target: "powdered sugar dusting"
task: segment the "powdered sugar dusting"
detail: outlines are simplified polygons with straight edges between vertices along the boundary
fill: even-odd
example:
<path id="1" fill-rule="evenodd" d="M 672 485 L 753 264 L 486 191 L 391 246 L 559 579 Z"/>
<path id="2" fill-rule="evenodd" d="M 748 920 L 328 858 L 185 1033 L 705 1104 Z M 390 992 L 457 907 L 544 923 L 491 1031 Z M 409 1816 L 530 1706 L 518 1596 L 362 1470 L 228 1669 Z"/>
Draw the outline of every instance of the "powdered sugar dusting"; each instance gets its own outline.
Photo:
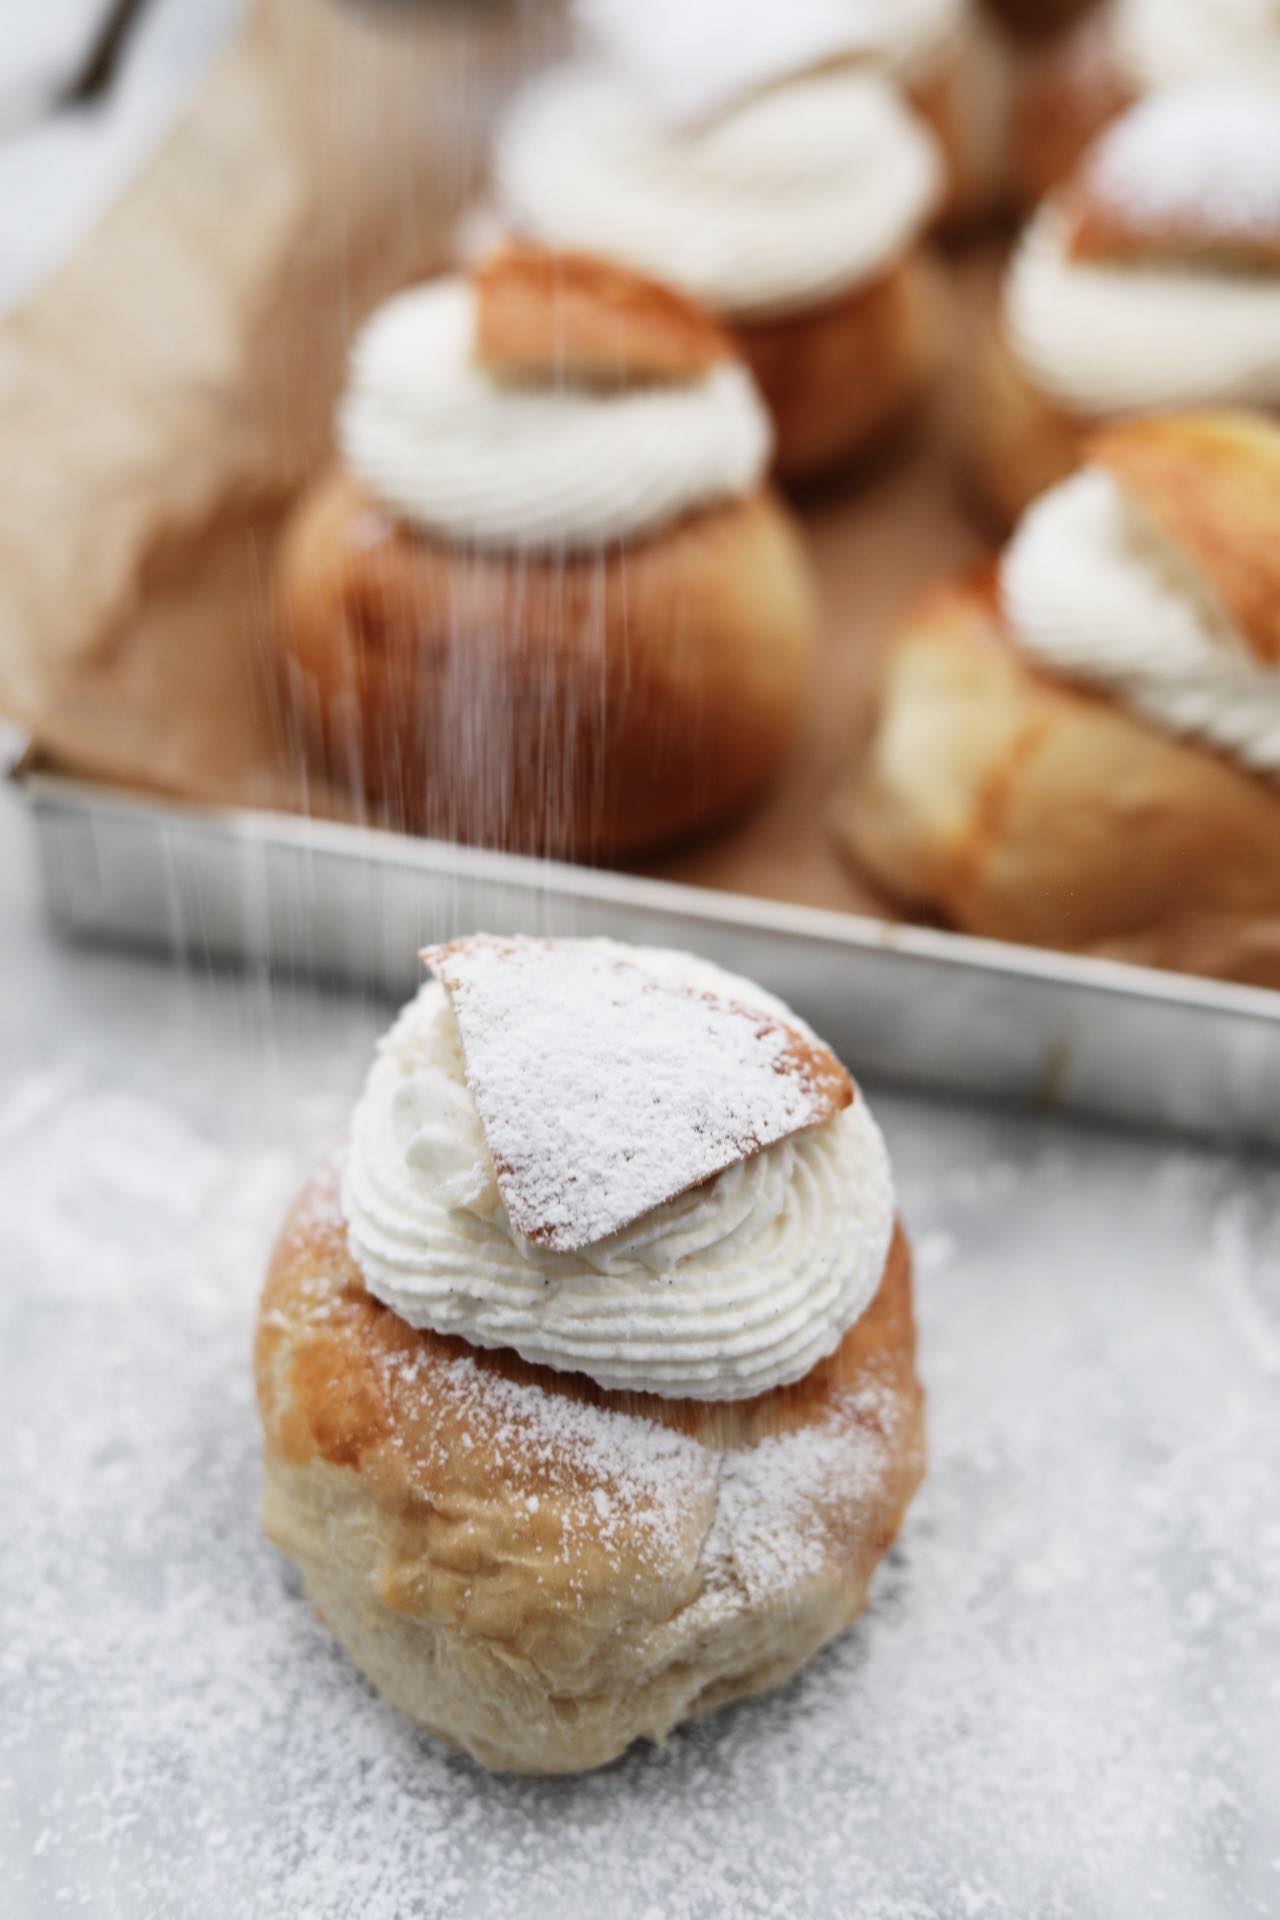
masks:
<path id="1" fill-rule="evenodd" d="M 1280 259 L 1280 104 L 1273 89 L 1214 86 L 1173 90 L 1142 101 L 1102 136 L 1086 169 L 1087 190 L 1136 225 L 1149 223 L 1159 238 L 1166 232 L 1218 246 L 1259 245 L 1270 247 Z"/>
<path id="2" fill-rule="evenodd" d="M 553 1500 L 572 1490 L 579 1506 L 557 1499 L 563 1550 L 571 1559 L 580 1534 L 609 1548 L 625 1543 L 627 1555 L 657 1568 L 692 1548 L 707 1568 L 709 1590 L 701 1612 L 707 1618 L 783 1594 L 801 1575 L 818 1573 L 829 1559 L 823 1504 L 869 1501 L 880 1494 L 893 1456 L 892 1433 L 901 1413 L 897 1398 L 872 1386 L 837 1400 L 823 1420 L 727 1452 L 644 1414 L 578 1401 L 505 1376 L 464 1356 L 444 1363 L 431 1359 L 432 1373 L 447 1375 L 449 1402 L 463 1411 L 468 1434 L 505 1477 L 536 1475 Z M 398 1353 L 384 1364 L 408 1381 L 423 1363 L 421 1356 Z M 531 1522 L 542 1512 L 547 1496 L 533 1493 L 525 1503 Z"/>
<path id="3" fill-rule="evenodd" d="M 826 1050 L 770 1013 L 666 981 L 591 944 L 476 939 L 427 950 L 423 957 L 449 992 L 461 1036 L 467 1077 L 491 1152 L 508 1218 L 523 1237 L 561 1252 L 600 1242 L 657 1207 L 766 1147 L 830 1118 L 853 1098 L 849 1077 Z"/>
<path id="4" fill-rule="evenodd" d="M 355 1675 L 260 1535 L 257 1425 L 247 1359 L 260 1269 L 288 1196 L 342 1120 L 383 1012 L 281 996 L 266 1047 L 243 982 L 193 981 L 139 967 L 136 999 L 116 987 L 132 964 L 65 955 L 61 967 L 96 984 L 72 1041 L 59 1014 L 56 1051 L 24 1000 L 0 1105 L 0 1394 L 7 1446 L 0 1495 L 0 1877 L 6 1920 L 88 1913 L 96 1920 L 520 1920 L 545 1911 L 573 1920 L 778 1920 L 1260 1920 L 1280 1907 L 1280 1413 L 1258 1328 L 1280 1335 L 1280 1179 L 1271 1167 L 871 1089 L 891 1137 L 904 1208 L 922 1251 L 919 1303 L 930 1397 L 931 1470 L 862 1621 L 781 1694 L 719 1714 L 584 1780 L 496 1780 L 417 1735 Z"/>
<path id="5" fill-rule="evenodd" d="M 677 1549 L 690 1506 L 715 1497 L 716 1458 L 693 1437 L 655 1420 L 545 1392 L 536 1385 L 511 1380 L 465 1356 L 443 1364 L 433 1359 L 432 1368 L 447 1378 L 450 1402 L 464 1412 L 468 1431 L 504 1475 L 534 1470 L 554 1493 L 586 1481 L 590 1510 L 583 1522 L 607 1545 L 625 1528 L 629 1550 L 655 1563 Z M 410 1380 L 423 1359 L 399 1354 L 388 1363 Z"/>
<path id="6" fill-rule="evenodd" d="M 825 1421 L 791 1432 L 768 1436 L 750 1449 L 737 1450 L 724 1458 L 715 1518 L 706 1546 L 714 1585 L 737 1588 L 753 1606 L 786 1592 L 799 1574 L 817 1574 L 830 1556 L 818 1504 L 838 1498 L 851 1504 L 871 1498 L 882 1485 L 893 1453 L 889 1438 L 898 1406 L 891 1396 L 868 1389 L 862 1396 L 851 1395 Z M 874 1409 L 881 1416 L 881 1426 L 859 1419 Z"/>

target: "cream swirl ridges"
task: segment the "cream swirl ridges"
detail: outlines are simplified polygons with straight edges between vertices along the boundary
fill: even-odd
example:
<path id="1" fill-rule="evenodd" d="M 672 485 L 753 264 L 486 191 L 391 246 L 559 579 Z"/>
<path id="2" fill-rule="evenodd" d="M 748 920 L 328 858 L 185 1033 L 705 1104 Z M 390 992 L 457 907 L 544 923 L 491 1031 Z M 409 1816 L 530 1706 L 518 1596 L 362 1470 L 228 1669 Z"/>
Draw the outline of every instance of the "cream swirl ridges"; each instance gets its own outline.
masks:
<path id="1" fill-rule="evenodd" d="M 693 294 L 718 312 L 743 319 L 817 305 L 870 280 L 911 248 L 942 196 L 943 170 L 935 141 L 880 76 L 854 68 L 816 73 L 752 98 L 708 126 L 679 133 L 666 124 L 638 88 L 602 67 L 575 64 L 540 78 L 516 101 L 499 134 L 495 165 L 503 213 L 519 234 L 552 244 L 604 253 Z"/>
<path id="2" fill-rule="evenodd" d="M 769 422 L 745 367 L 728 360 L 693 380 L 614 390 L 504 383 L 475 362 L 475 295 L 465 281 L 444 279 L 400 294 L 377 312 L 357 341 L 338 427 L 344 462 L 373 497 L 412 525 L 459 543 L 528 549 L 587 548 L 656 531 L 693 511 L 749 495 L 763 479 L 772 448 Z"/>
<path id="3" fill-rule="evenodd" d="M 1113 33 L 1119 69 L 1136 93 L 1204 80 L 1237 78 L 1280 87 L 1280 6 L 1273 0 L 1136 0 L 1116 0 Z"/>
<path id="4" fill-rule="evenodd" d="M 717 113 L 749 94 L 834 61 L 863 58 L 875 61 L 908 86 L 929 81 L 954 51 L 967 27 L 965 0 L 748 0 L 576 0 L 576 20 L 599 52 L 639 85 L 659 112 L 671 122 L 688 124 Z"/>
<path id="5" fill-rule="evenodd" d="M 1001 590 L 1004 616 L 1020 648 L 1048 670 L 1105 689 L 1150 723 L 1176 736 L 1195 737 L 1256 773 L 1280 780 L 1280 671 L 1255 659 L 1210 589 L 1106 471 L 1088 467 L 1049 492 L 1025 516 L 1002 561 Z"/>
<path id="6" fill-rule="evenodd" d="M 342 1184 L 351 1249 L 371 1292 L 407 1321 L 486 1347 L 511 1347 L 532 1363 L 588 1374 L 603 1387 L 712 1401 L 746 1398 L 801 1378 L 830 1351 L 871 1302 L 882 1279 L 893 1230 L 894 1194 L 885 1145 L 862 1096 L 832 1120 L 765 1149 L 608 1238 L 573 1254 L 550 1252 L 519 1238 L 506 1218 L 485 1139 L 465 1077 L 456 1024 L 443 988 L 430 982 L 383 1040 L 353 1121 Z M 619 956 L 666 979 L 795 1018 L 760 989 L 688 956 L 618 949 Z"/>
<path id="7" fill-rule="evenodd" d="M 1280 274 L 1238 273 L 1204 264 L 1090 264 L 1069 257 L 1070 219 L 1062 206 L 1051 202 L 1032 220 L 1012 264 L 1004 298 L 1004 327 L 1010 347 L 1037 391 L 1083 418 L 1108 418 L 1122 413 L 1170 410 L 1187 405 L 1280 405 Z"/>

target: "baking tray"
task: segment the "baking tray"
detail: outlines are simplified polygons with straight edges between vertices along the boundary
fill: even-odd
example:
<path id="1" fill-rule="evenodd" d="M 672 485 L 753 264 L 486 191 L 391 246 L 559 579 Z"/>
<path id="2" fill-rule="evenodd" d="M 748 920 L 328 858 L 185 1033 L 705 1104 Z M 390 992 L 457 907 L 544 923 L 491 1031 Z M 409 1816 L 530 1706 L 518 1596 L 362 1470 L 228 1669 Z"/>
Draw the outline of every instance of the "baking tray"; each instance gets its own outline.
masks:
<path id="1" fill-rule="evenodd" d="M 1280 1148 L 1280 995 L 677 884 L 529 859 L 275 813 L 181 806 L 104 789 L 28 766 L 17 775 L 29 807 L 47 907 L 55 925 L 69 934 L 146 944 L 182 956 L 249 962 L 285 977 L 319 974 L 406 998 L 417 980 L 419 946 L 469 930 L 610 936 L 634 942 L 685 947 L 766 983 L 802 1011 L 863 1074 L 937 1091 L 992 1096 Z"/>

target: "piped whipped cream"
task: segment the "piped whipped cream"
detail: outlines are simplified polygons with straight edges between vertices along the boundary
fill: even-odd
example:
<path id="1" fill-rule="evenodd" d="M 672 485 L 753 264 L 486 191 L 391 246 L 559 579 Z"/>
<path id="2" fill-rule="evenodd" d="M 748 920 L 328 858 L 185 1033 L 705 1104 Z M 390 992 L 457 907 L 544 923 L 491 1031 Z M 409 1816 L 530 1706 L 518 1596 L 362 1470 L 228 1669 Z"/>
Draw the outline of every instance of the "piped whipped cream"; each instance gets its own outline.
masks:
<path id="1" fill-rule="evenodd" d="M 1257 661 L 1207 583 L 1103 469 L 1088 467 L 1050 491 L 1026 513 L 1006 552 L 1000 578 L 1003 614 L 1019 647 L 1047 670 L 1111 692 L 1140 717 L 1171 734 L 1200 740 L 1255 772 L 1280 781 L 1280 671 Z"/>
<path id="2" fill-rule="evenodd" d="M 505 1214 L 484 1133 L 466 1080 L 457 1026 L 443 987 L 430 981 L 383 1039 L 353 1120 L 342 1180 L 350 1247 L 371 1292 L 409 1323 L 460 1336 L 475 1346 L 512 1348 L 533 1363 L 585 1373 L 605 1387 L 710 1401 L 745 1398 L 800 1378 L 833 1349 L 872 1300 L 882 1280 L 895 1220 L 894 1188 L 884 1142 L 862 1095 L 830 1121 L 780 1141 L 644 1215 L 620 1232 L 571 1254 L 549 1251 L 519 1237 Z M 766 1009 L 802 1027 L 788 1010 L 757 987 L 687 955 L 600 946 L 663 979 Z"/>
<path id="3" fill-rule="evenodd" d="M 1121 71 L 1137 94 L 1201 80 L 1239 78 L 1280 88 L 1280 5 L 1277 0 L 1116 0 L 1112 28 L 1113 42 Z"/>
<path id="4" fill-rule="evenodd" d="M 883 76 L 853 66 L 810 74 L 750 98 L 710 124 L 681 131 L 669 126 L 638 86 L 601 65 L 576 64 L 543 75 L 517 99 L 500 130 L 494 162 L 503 215 L 525 237 L 606 254 L 686 290 L 720 313 L 746 318 L 815 305 L 877 277 L 912 246 L 940 201 L 945 173 L 936 143 Z"/>
<path id="5" fill-rule="evenodd" d="M 1280 273 L 1236 272 L 1206 263 L 1090 263 L 1069 256 L 1070 223 L 1064 207 L 1051 201 L 1033 218 L 1016 252 L 1005 287 L 1003 318 L 1007 341 L 1032 384 L 1044 395 L 1075 415 L 1098 418 L 1200 404 L 1280 406 Z"/>
<path id="6" fill-rule="evenodd" d="M 515 384 L 498 379 L 475 361 L 475 296 L 464 280 L 442 280 L 408 290 L 376 312 L 356 342 L 337 432 L 344 461 L 373 497 L 414 526 L 454 541 L 523 549 L 591 547 L 656 531 L 691 512 L 750 494 L 762 480 L 770 458 L 772 429 L 746 367 L 729 359 L 693 380 L 614 390 Z"/>
<path id="7" fill-rule="evenodd" d="M 658 112 L 675 125 L 690 124 L 720 112 L 750 94 L 826 64 L 859 58 L 875 61 L 907 87 L 928 81 L 955 51 L 967 24 L 967 0 L 788 0 L 658 0 L 576 0 L 575 17 L 590 44 L 641 88 Z"/>

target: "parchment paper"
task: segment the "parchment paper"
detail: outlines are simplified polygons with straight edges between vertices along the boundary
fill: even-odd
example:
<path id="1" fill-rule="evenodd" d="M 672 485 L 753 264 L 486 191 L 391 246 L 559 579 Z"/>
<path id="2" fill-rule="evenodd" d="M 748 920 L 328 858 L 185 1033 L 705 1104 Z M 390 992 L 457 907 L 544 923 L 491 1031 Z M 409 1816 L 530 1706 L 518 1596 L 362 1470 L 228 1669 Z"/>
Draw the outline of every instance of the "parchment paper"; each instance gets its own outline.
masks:
<path id="1" fill-rule="evenodd" d="M 513 75 L 548 55 L 560 33 L 556 8 L 488 10 L 345 11 L 324 0 L 258 0 L 241 35 L 161 154 L 76 258 L 0 329 L 0 406 L 7 456 L 0 470 L 0 704 L 33 736 L 45 765 L 191 801 L 351 813 L 348 797 L 308 783 L 280 716 L 270 659 L 270 584 L 276 538 L 300 487 L 326 456 L 346 351 L 357 324 L 394 287 L 444 264 L 459 214 L 473 195 L 496 105 Z M 885 911 L 837 853 L 825 825 L 832 790 L 854 763 L 879 655 L 899 609 L 921 587 L 982 549 L 954 494 L 947 380 L 905 440 L 844 484 L 797 504 L 810 530 L 825 606 L 823 653 L 804 737 L 774 794 L 735 828 L 657 862 L 650 870 L 687 881 L 831 907 Z M 991 276 L 972 261 L 952 264 L 958 330 Z"/>
<path id="2" fill-rule="evenodd" d="M 299 799 L 297 776 L 282 743 L 266 661 L 269 577 L 276 534 L 299 486 L 324 454 L 348 341 L 360 319 L 395 287 L 438 267 L 471 184 L 505 77 L 554 30 L 554 7 L 504 15 L 479 6 L 436 12 L 340 7 L 331 0 L 257 0 L 240 35 L 155 160 L 77 254 L 0 327 L 0 706 L 56 764 L 83 774 L 203 801 L 286 805 Z"/>

